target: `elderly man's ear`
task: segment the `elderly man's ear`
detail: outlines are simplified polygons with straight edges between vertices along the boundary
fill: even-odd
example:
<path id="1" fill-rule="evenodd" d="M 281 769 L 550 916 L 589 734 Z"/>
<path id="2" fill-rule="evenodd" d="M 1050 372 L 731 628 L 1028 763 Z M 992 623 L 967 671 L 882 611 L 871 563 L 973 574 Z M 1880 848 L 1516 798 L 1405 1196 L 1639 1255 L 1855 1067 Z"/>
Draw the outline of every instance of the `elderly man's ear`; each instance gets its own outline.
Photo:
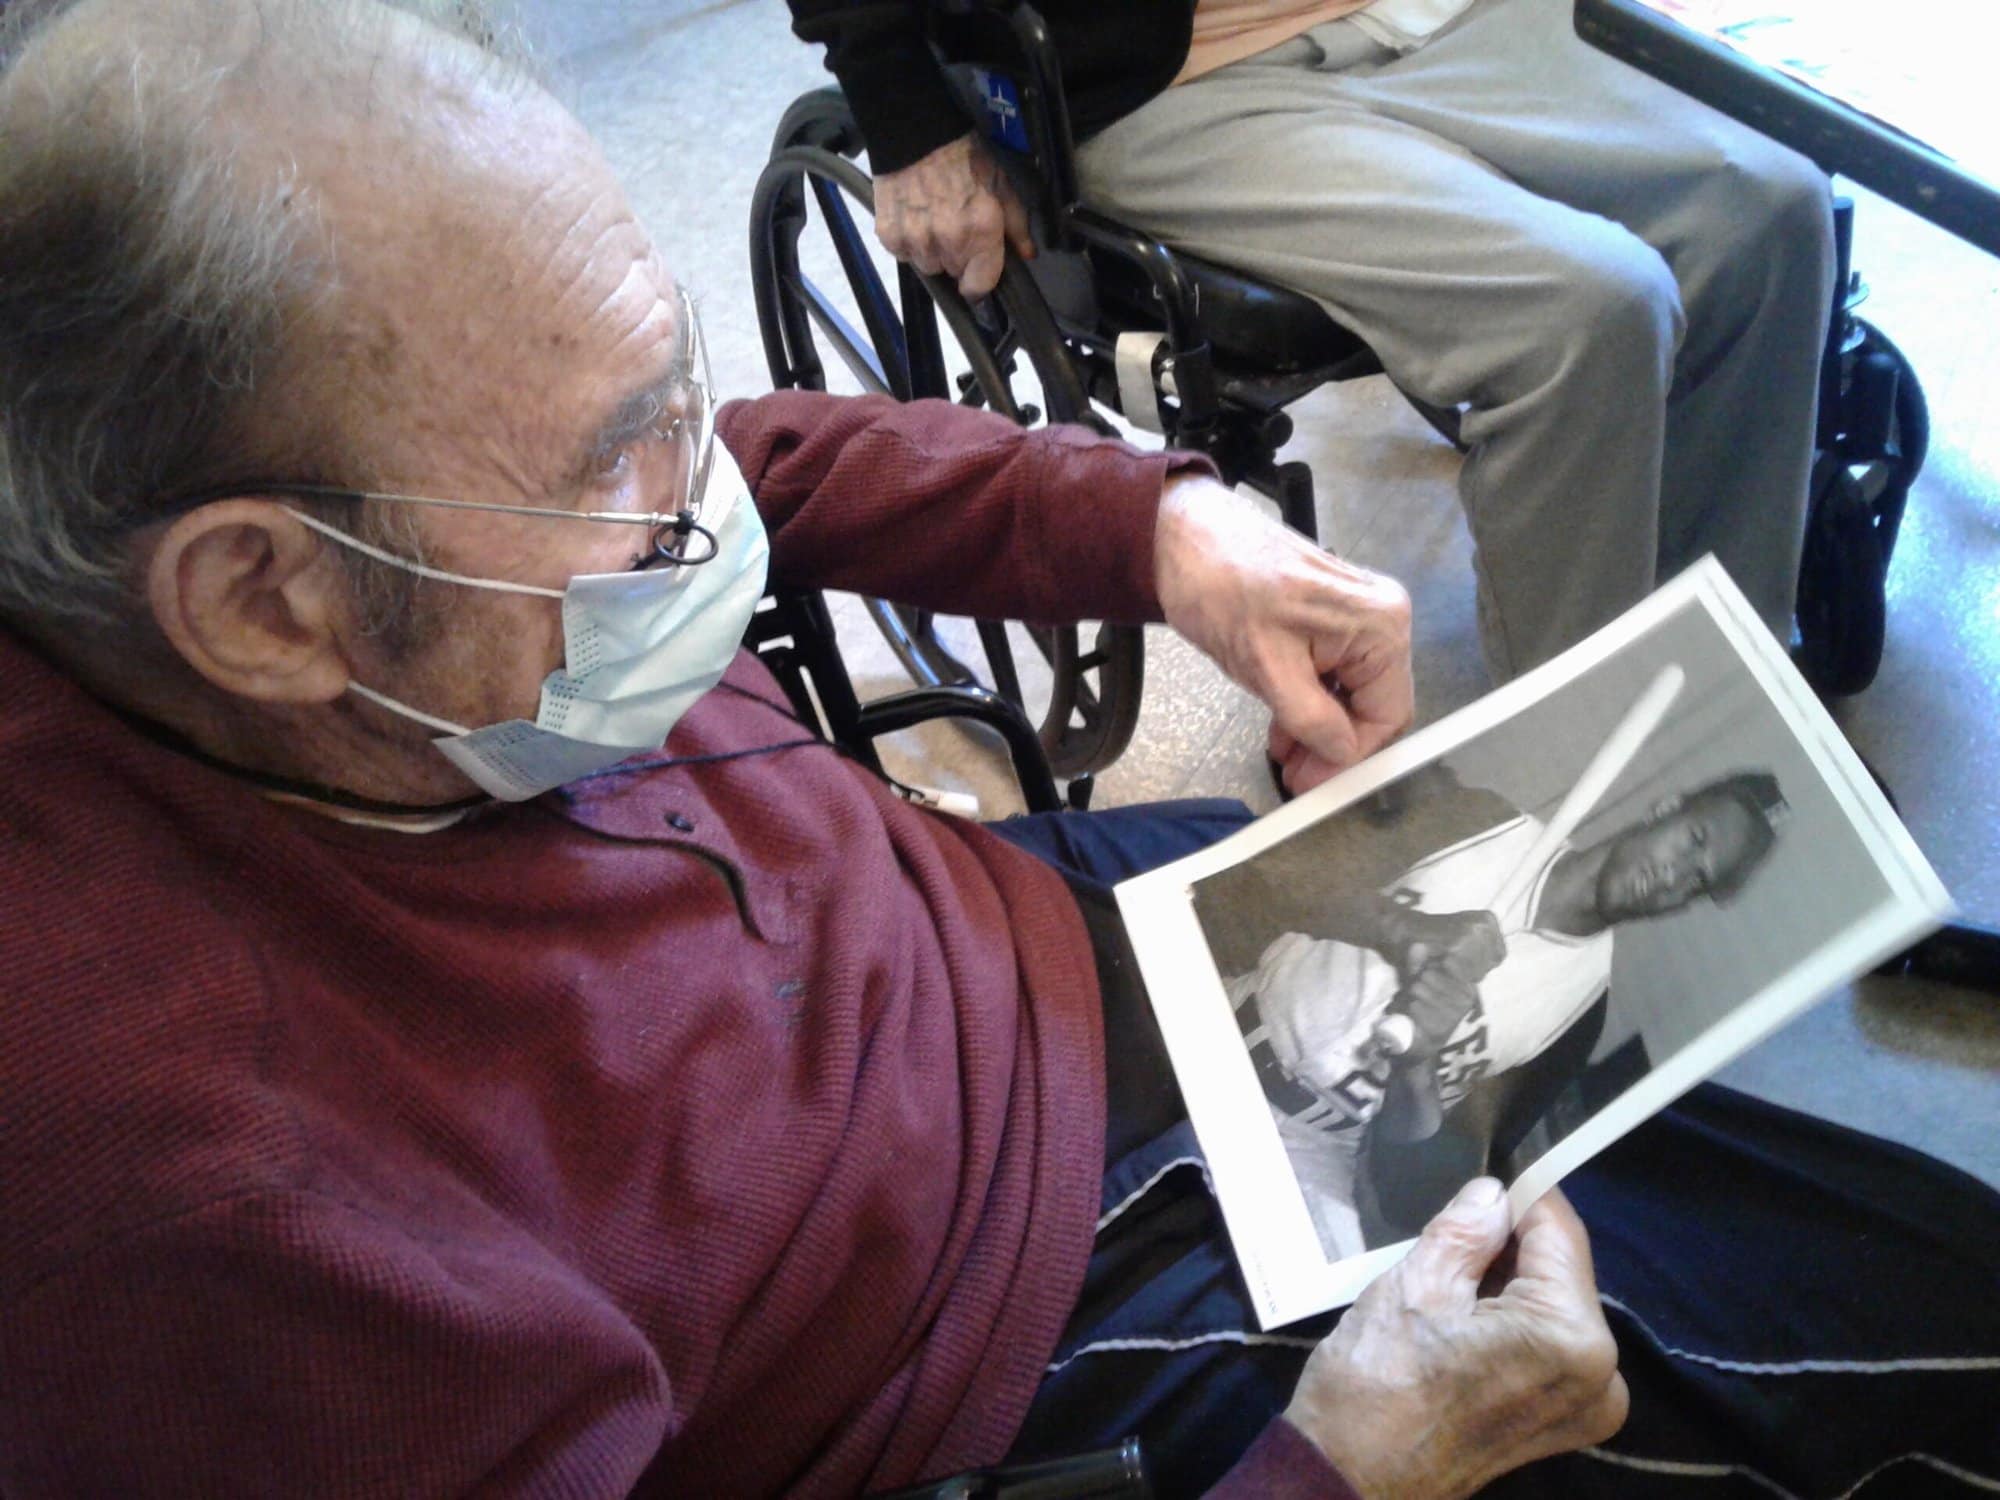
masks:
<path id="1" fill-rule="evenodd" d="M 272 703 L 307 704 L 331 702 L 347 688 L 351 670 L 337 629 L 346 599 L 346 576 L 321 539 L 277 503 L 245 498 L 210 503 L 172 522 L 145 569 L 148 601 L 157 624 L 180 655 L 209 682 L 236 696 Z"/>

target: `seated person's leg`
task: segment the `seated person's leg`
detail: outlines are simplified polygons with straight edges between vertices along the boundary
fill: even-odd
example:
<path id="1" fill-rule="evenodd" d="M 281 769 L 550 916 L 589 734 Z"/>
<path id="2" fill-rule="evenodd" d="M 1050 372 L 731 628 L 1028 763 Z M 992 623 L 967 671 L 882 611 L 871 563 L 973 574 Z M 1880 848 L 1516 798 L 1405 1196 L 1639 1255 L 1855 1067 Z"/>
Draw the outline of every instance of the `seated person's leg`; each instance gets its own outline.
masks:
<path id="1" fill-rule="evenodd" d="M 1187 249 L 1310 293 L 1373 345 L 1400 385 L 1436 405 L 1471 404 L 1464 431 L 1472 449 L 1461 482 L 1482 588 L 1482 631 L 1490 667 L 1504 677 L 1539 662 L 1643 596 L 1654 583 L 1665 403 L 1681 328 L 1676 286 L 1660 256 L 1619 225 L 1532 194 L 1457 144 L 1365 105 L 1359 89 L 1402 65 L 1343 23 L 1170 90 L 1084 147 L 1079 161 L 1088 200 Z"/>
<path id="2" fill-rule="evenodd" d="M 1832 290 L 1827 183 L 1808 163 L 1584 45 L 1573 34 L 1568 0 L 1482 0 L 1419 51 L 1398 58 L 1341 22 L 1170 91 L 1090 143 L 1079 157 L 1088 197 L 1177 244 L 1309 292 L 1374 345 L 1402 386 L 1433 403 L 1470 405 L 1462 491 L 1478 552 L 1485 647 L 1496 673 L 1519 671 L 1559 649 L 1705 551 L 1715 550 L 1774 629 L 1787 630 L 1806 496 L 1818 360 Z"/>
<path id="3" fill-rule="evenodd" d="M 1715 1494 L 1841 1495 L 1877 1469 L 1883 1495 L 1968 1495 L 2000 1481 L 2000 1251 L 1994 1250 L 2000 1195 L 1918 1154 L 1707 1085 L 1576 1173 L 1564 1187 L 1586 1222 L 1632 1402 L 1626 1428 L 1602 1446 L 1529 1466 L 1485 1491 L 1497 1497 L 1679 1495 L 1744 1469 L 1757 1474 Z M 1300 1366 L 1333 1317 L 1258 1333 L 1219 1218 L 1196 1172 L 1172 1172 L 1100 1233 L 1083 1295 L 1015 1448 L 1023 1461 L 1142 1435 L 1161 1496 L 1196 1495 L 1284 1402 Z"/>
<path id="4" fill-rule="evenodd" d="M 1665 578 L 1712 549 L 1781 638 L 1789 625 L 1812 451 L 1818 372 L 1832 296 L 1833 259 L 1829 183 L 1808 160 L 1582 42 L 1574 33 L 1572 0 L 1479 0 L 1463 18 L 1417 54 L 1353 86 L 1366 107 L 1464 146 L 1529 191 L 1620 223 L 1662 254 L 1677 281 L 1687 324 L 1668 403 L 1659 562 Z"/>
<path id="5" fill-rule="evenodd" d="M 1242 802 L 1228 798 L 1198 798 L 1113 808 L 1092 812 L 1061 812 L 1021 815 L 987 825 L 993 832 L 1051 864 L 1071 879 L 1105 887 L 1208 846 L 1249 823 L 1253 815 Z"/>
<path id="6" fill-rule="evenodd" d="M 1860 1494 L 1944 1496 L 2000 1488 L 2000 1194 L 1969 1177 L 1922 1155 L 1709 1084 L 1639 1129 L 1564 1184 L 1590 1231 L 1597 1276 L 1634 1398 L 1627 1427 L 1599 1451 L 1549 1461 L 1495 1487 L 1494 1494 L 1640 1496 L 1648 1462 L 1670 1488 L 1671 1464 L 1683 1464 L 1682 1483 L 1745 1465 L 1794 1495 L 1844 1495 L 1878 1468 L 1883 1478 Z M 1948 1477 L 1954 1468 L 1980 1477 L 1964 1484 Z"/>
<path id="7" fill-rule="evenodd" d="M 1090 931 L 1106 1011 L 1107 1119 L 1104 1219 L 1077 1307 L 1009 1461 L 1032 1462 L 1110 1445 L 1135 1432 L 1144 1437 L 1159 1496 L 1195 1495 L 1222 1474 L 1291 1397 L 1300 1366 L 1317 1339 L 1307 1326 L 1259 1335 L 1157 1029 L 1108 894 L 1109 884 L 1210 844 L 1250 821 L 1240 802 L 1206 799 L 1076 813 L 1039 814 L 991 824 L 993 831 L 1051 863 L 1072 881 Z"/>

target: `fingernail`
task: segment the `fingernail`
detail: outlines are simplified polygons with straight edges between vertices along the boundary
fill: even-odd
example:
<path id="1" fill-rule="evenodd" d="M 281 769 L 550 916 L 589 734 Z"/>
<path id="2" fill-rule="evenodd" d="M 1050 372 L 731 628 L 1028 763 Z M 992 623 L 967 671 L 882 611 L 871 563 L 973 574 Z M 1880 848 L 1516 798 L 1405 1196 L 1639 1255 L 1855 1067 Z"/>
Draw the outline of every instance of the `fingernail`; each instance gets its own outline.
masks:
<path id="1" fill-rule="evenodd" d="M 1497 1203 L 1504 1197 L 1505 1187 L 1497 1178 L 1487 1176 L 1474 1179 L 1461 1190 L 1456 1200 L 1459 1205 L 1469 1208 L 1487 1208 Z"/>

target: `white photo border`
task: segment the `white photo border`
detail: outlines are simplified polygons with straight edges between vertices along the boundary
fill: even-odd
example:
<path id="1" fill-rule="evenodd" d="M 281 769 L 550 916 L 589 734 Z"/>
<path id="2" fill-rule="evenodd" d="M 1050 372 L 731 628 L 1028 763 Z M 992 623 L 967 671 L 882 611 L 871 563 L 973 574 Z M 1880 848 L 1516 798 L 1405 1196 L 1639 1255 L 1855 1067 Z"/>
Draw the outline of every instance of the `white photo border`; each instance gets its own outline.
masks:
<path id="1" fill-rule="evenodd" d="M 1747 999 L 1530 1165 L 1509 1189 L 1515 1217 L 1572 1170 L 1848 980 L 1894 954 L 1950 918 L 1952 900 L 1862 762 L 1719 563 L 1707 556 L 1613 623 L 1559 657 L 1383 751 L 1213 846 L 1116 886 L 1117 899 L 1260 1322 L 1266 1331 L 1351 1302 L 1369 1282 L 1408 1252 L 1409 1241 L 1328 1263 L 1192 906 L 1195 884 L 1256 855 L 1534 706 L 1692 606 L 1704 610 L 1789 730 L 1872 855 L 1889 893 L 1836 939 Z"/>

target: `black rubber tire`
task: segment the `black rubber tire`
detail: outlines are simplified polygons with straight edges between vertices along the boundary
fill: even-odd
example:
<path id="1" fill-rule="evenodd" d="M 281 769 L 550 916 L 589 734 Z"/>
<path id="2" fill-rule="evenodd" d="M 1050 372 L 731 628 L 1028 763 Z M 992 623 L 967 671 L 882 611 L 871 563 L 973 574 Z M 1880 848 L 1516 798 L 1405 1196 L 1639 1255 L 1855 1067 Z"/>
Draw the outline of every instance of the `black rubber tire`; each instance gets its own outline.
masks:
<path id="1" fill-rule="evenodd" d="M 1858 336 L 1844 353 L 1837 446 L 1816 459 L 1796 607 L 1800 643 L 1796 663 L 1816 691 L 1827 696 L 1847 696 L 1866 690 L 1878 672 L 1886 640 L 1886 579 L 1910 491 L 1927 455 L 1929 432 L 1927 401 L 1912 365 L 1885 333 L 1865 320 L 1855 319 Z M 1865 409 L 1872 372 L 1892 367 L 1896 386 L 1888 413 Z M 1869 468 L 1873 482 L 1869 496 L 1858 494 L 1848 466 Z"/>
<path id="2" fill-rule="evenodd" d="M 1878 533 L 1884 567 L 1890 564 L 1910 489 L 1921 471 L 1928 453 L 1930 426 L 1927 400 L 1915 369 L 1900 349 L 1879 327 L 1857 317 L 1856 324 L 1862 336 L 1852 356 L 1854 364 L 1871 357 L 1888 359 L 1898 370 L 1889 453 L 1885 460 L 1891 467 L 1887 485 L 1871 504 L 1872 518 Z"/>
<path id="3" fill-rule="evenodd" d="M 1802 559 L 1797 604 L 1800 643 L 1796 664 L 1813 688 L 1824 696 L 1844 696 L 1860 692 L 1872 683 L 1880 664 L 1886 636 L 1886 568 L 1881 549 L 1881 535 L 1870 507 L 1852 492 L 1846 469 L 1838 460 L 1823 456 L 1815 471 L 1815 489 Z"/>
<path id="4" fill-rule="evenodd" d="M 940 396 L 986 406 L 1020 423 L 1080 421 L 1100 428 L 1047 306 L 1025 270 L 1011 259 L 1000 286 L 975 315 L 949 283 L 900 272 L 900 306 L 892 307 L 876 272 L 850 255 L 841 257 L 855 305 L 875 307 L 867 328 L 845 328 L 846 349 L 823 320 L 815 324 L 799 262 L 798 241 L 811 225 L 836 244 L 854 229 L 828 223 L 829 200 L 872 212 L 872 183 L 849 158 L 860 144 L 837 90 L 806 95 L 789 110 L 753 201 L 751 232 L 753 288 L 774 385 L 826 388 L 817 345 L 826 343 L 863 384 L 901 397 Z M 1023 632 L 985 632 L 988 683 L 1030 714 L 1057 777 L 1071 778 L 1101 770 L 1125 751 L 1136 725 L 1143 689 L 1143 632 L 1135 626 L 1097 625 L 1085 632 L 1077 627 L 1034 627 L 1024 634 L 1049 665 L 1052 687 L 1047 704 L 1025 702 L 1007 639 L 1023 640 Z M 906 670 L 923 685 L 979 678 L 939 643 L 930 612 L 871 599 L 870 612 Z M 971 383 L 961 391 L 946 389 L 942 361 L 928 354 L 940 319 L 971 365 Z M 1039 380 L 1046 412 L 1018 401 L 1009 378 L 1016 359 L 1025 359 Z M 822 212 L 807 212 L 808 185 Z M 884 341 L 901 346 L 885 358 Z"/>

